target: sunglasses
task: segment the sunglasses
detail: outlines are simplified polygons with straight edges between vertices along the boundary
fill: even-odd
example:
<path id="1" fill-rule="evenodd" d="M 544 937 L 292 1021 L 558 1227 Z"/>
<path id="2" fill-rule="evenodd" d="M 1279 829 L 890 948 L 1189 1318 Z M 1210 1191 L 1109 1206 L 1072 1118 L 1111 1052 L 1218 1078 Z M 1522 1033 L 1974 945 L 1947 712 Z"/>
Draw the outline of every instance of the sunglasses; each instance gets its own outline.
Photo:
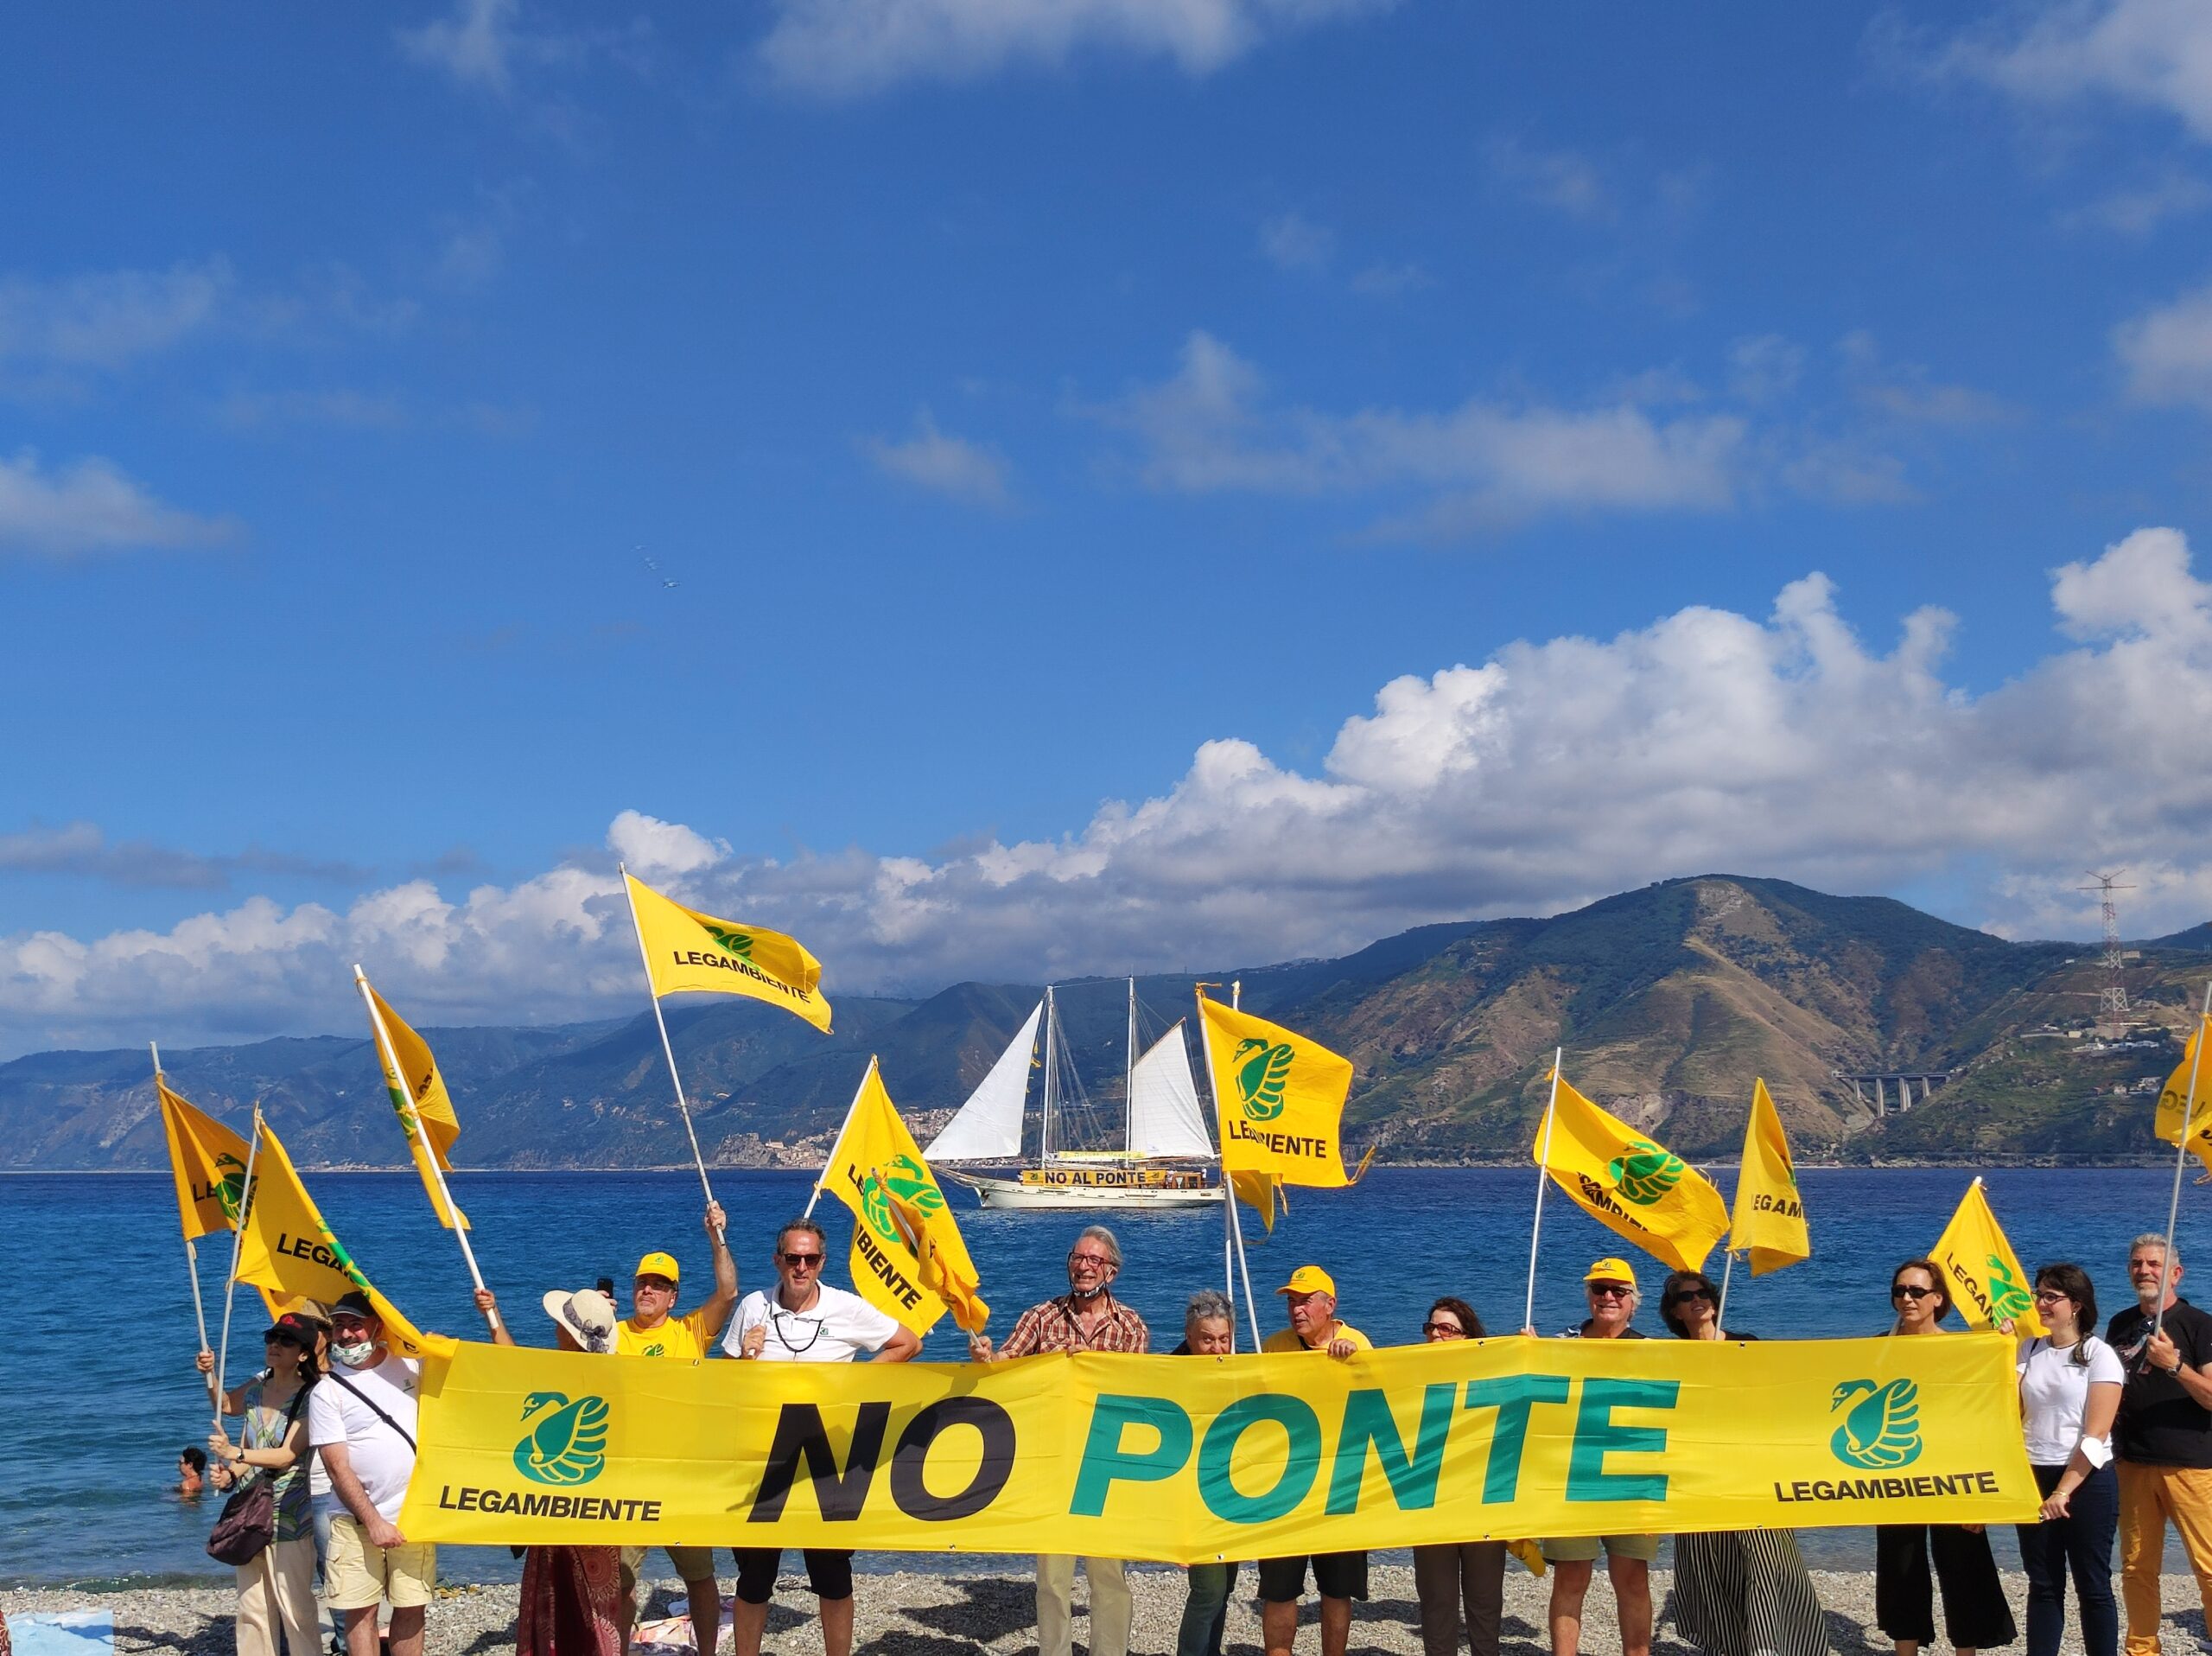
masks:
<path id="1" fill-rule="evenodd" d="M 795 1253 L 785 1252 L 780 1257 L 785 1264 L 794 1268 L 818 1268 L 823 1264 L 824 1256 L 818 1252 Z"/>
<path id="2" fill-rule="evenodd" d="M 1632 1287 L 1624 1284 L 1600 1283 L 1588 1285 L 1587 1291 L 1592 1297 L 1605 1298 L 1625 1298 L 1632 1296 L 1636 1290 Z"/>
<path id="3" fill-rule="evenodd" d="M 1465 1330 L 1457 1322 L 1430 1321 L 1421 1325 L 1421 1332 L 1427 1337 L 1463 1338 L 1466 1337 Z"/>
<path id="4" fill-rule="evenodd" d="M 1687 1287 L 1668 1296 L 1667 1303 L 1670 1305 L 1679 1305 L 1696 1301 L 1716 1303 L 1716 1296 L 1712 1290 L 1702 1287 Z"/>
<path id="5" fill-rule="evenodd" d="M 1901 1297 L 1907 1298 L 1916 1302 L 1934 1296 L 1936 1292 L 1935 1289 L 1907 1285 L 1892 1285 L 1891 1296 L 1893 1300 Z"/>

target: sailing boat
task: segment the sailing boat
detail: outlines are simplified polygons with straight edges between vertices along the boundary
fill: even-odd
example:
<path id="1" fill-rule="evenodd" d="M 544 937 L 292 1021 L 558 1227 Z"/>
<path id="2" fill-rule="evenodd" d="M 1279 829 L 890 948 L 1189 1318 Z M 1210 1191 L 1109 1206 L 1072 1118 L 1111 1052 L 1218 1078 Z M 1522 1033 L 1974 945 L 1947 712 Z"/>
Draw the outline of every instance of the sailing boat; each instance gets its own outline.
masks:
<path id="1" fill-rule="evenodd" d="M 1221 1186 L 1208 1181 L 1205 1168 L 1218 1162 L 1199 1104 L 1180 1021 L 1140 1056 L 1135 978 L 1129 981 L 1126 1148 L 1105 1151 L 1069 1150 L 1057 1142 L 1061 1133 L 1060 1036 L 1055 991 L 1048 985 L 1044 997 L 956 1116 L 925 1149 L 925 1158 L 947 1177 L 974 1190 L 985 1207 L 1071 1209 L 1105 1206 L 1156 1208 L 1221 1201 Z M 992 1177 L 946 1166 L 946 1162 L 980 1162 L 1001 1165 L 1020 1160 L 1029 1070 L 1034 1066 L 1041 1022 L 1043 1028 L 1043 1098 L 1038 1163 L 1021 1168 L 1019 1179 Z"/>

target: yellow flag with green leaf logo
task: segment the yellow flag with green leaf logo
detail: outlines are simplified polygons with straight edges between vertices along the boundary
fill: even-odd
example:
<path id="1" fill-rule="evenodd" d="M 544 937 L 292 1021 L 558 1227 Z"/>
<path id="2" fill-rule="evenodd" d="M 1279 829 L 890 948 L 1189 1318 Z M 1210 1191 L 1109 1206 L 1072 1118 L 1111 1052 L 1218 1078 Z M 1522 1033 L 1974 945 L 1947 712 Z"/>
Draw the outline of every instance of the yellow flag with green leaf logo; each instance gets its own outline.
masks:
<path id="1" fill-rule="evenodd" d="M 1354 1071 L 1352 1061 L 1286 1028 L 1236 1010 L 1201 993 L 1198 997 L 1205 1055 L 1217 1114 L 1223 1174 L 1238 1196 L 1271 1218 L 1275 1185 L 1343 1187 L 1357 1178 L 1344 1170 L 1340 1137 L 1341 1118 Z"/>
<path id="2" fill-rule="evenodd" d="M 827 1034 L 831 1027 L 831 1008 L 818 990 L 821 965 L 800 943 L 785 934 L 702 914 L 673 901 L 624 871 L 624 878 L 643 946 L 652 991 L 656 997 L 677 992 L 699 991 L 741 995 L 781 1005 Z"/>
<path id="3" fill-rule="evenodd" d="M 276 1134 L 264 1121 L 259 1125 L 251 1181 L 240 1231 L 235 1280 L 257 1285 L 267 1293 L 333 1304 L 346 1293 L 357 1290 L 367 1296 L 383 1323 L 387 1344 L 398 1354 L 415 1358 L 431 1349 L 448 1356 L 457 1343 L 449 1338 L 426 1336 L 375 1288 L 328 1227 L 299 1177 Z"/>
<path id="4" fill-rule="evenodd" d="M 185 1100 L 157 1076 L 156 1086 L 184 1236 L 188 1242 L 212 1232 L 235 1230 L 244 1197 L 249 1150 L 246 1141 Z"/>
<path id="5" fill-rule="evenodd" d="M 1532 1158 L 1580 1208 L 1630 1242 L 1675 1269 L 1697 1271 L 1729 1228 L 1729 1212 L 1715 1188 L 1681 1159 L 1585 1098 L 1560 1076 L 1552 1106 L 1537 1122 Z"/>
<path id="6" fill-rule="evenodd" d="M 1791 1158 L 1779 1115 L 1763 1079 L 1757 1079 L 1732 1214 L 1729 1251 L 1748 1252 L 1751 1273 L 1755 1277 L 1810 1258 L 1808 1232 Z"/>
<path id="7" fill-rule="evenodd" d="M 1942 1270 L 1946 1293 L 1970 1328 L 1991 1328 L 2010 1321 L 2014 1334 L 2039 1337 L 2049 1334 L 2036 1311 L 2031 1281 L 1993 1214 L 1980 1176 L 1972 1181 L 1950 1221 L 1928 1256 Z"/>
<path id="8" fill-rule="evenodd" d="M 2212 1102 L 2206 1098 L 2212 1087 L 2212 1065 L 2193 1076 L 2197 1065 L 2197 1048 L 2212 1020 L 2201 1020 L 2198 1031 L 2186 1041 L 2182 1060 L 2165 1082 L 2157 1102 L 2154 1127 L 2157 1137 L 2179 1148 L 2183 1139 L 2184 1119 L 2188 1124 L 2189 1150 L 2207 1169 L 2202 1182 L 2212 1180 Z M 2192 1079 L 2196 1091 L 2191 1097 Z"/>
<path id="9" fill-rule="evenodd" d="M 918 1334 L 924 1334 L 955 1305 L 963 1315 L 988 1314 L 976 1293 L 980 1280 L 946 1197 L 884 1087 L 874 1057 L 826 1165 L 821 1188 L 847 1206 L 855 1218 L 849 1262 L 856 1293 Z M 950 1289 L 951 1307 L 938 1284 Z"/>
<path id="10" fill-rule="evenodd" d="M 450 1096 L 426 1041 L 370 986 L 366 991 L 374 1007 L 372 1034 L 385 1084 L 434 1213 L 445 1228 L 470 1228 L 467 1217 L 442 1194 L 441 1169 L 450 1169 L 449 1150 L 461 1132 Z M 388 1055 L 372 1025 L 379 1019 L 393 1053 Z M 395 1074 L 391 1055 L 397 1055 L 400 1071 Z"/>

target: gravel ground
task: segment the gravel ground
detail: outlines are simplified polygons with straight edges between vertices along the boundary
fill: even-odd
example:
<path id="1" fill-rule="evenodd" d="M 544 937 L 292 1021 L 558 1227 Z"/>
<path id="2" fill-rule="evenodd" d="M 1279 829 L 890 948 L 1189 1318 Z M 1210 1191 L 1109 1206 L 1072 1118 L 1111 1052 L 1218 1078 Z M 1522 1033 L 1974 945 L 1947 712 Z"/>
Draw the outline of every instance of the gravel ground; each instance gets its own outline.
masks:
<path id="1" fill-rule="evenodd" d="M 861 1576 L 857 1583 L 855 1656 L 963 1656 L 981 1646 L 996 1656 L 1035 1653 L 1033 1584 L 1025 1576 L 999 1574 L 953 1576 L 899 1573 Z M 120 1656 L 162 1652 L 181 1656 L 227 1656 L 233 1651 L 232 1594 L 207 1589 L 139 1589 L 108 1594 L 60 1589 L 0 1591 L 0 1613 L 109 1607 L 114 1612 Z M 427 1656 L 493 1656 L 512 1650 L 517 1589 L 508 1585 L 446 1589 L 429 1613 Z M 1420 1656 L 1418 1618 L 1410 1568 L 1378 1564 L 1371 1573 L 1370 1602 L 1356 1607 L 1350 1655 Z M 1891 1643 L 1874 1630 L 1872 1573 L 1814 1571 L 1837 1656 L 1890 1656 Z M 1181 1572 L 1146 1567 L 1131 1572 L 1136 1615 L 1131 1645 L 1135 1656 L 1172 1656 L 1185 1592 Z M 1544 1656 L 1546 1585 L 1509 1564 L 1502 1656 Z M 766 1650 L 773 1656 L 820 1656 L 822 1644 L 803 1578 L 785 1574 L 772 1608 Z M 2170 1575 L 2164 1582 L 2169 1653 L 2196 1653 L 2206 1632 L 2193 1580 Z M 1259 1656 L 1255 1576 L 1247 1569 L 1230 1608 L 1225 1656 Z M 1598 1655 L 1620 1648 L 1609 1594 L 1600 1580 L 1591 1591 L 1584 1643 Z M 1690 1656 L 1664 1615 L 1669 1573 L 1654 1571 L 1654 1595 L 1662 1608 L 1656 1650 L 1662 1656 Z M 658 1584 L 641 1615 L 646 1619 L 682 1612 L 680 1585 L 672 1579 Z M 1310 1602 L 1302 1617 L 1299 1648 L 1311 1655 L 1319 1643 Z M 2024 1578 L 2009 1574 L 2004 1580 L 2017 1617 L 2024 1603 Z M 2081 1656 L 2079 1636 L 2069 1625 L 2063 1651 Z M 1083 1649 L 1082 1582 L 1078 1572 L 1077 1649 Z"/>

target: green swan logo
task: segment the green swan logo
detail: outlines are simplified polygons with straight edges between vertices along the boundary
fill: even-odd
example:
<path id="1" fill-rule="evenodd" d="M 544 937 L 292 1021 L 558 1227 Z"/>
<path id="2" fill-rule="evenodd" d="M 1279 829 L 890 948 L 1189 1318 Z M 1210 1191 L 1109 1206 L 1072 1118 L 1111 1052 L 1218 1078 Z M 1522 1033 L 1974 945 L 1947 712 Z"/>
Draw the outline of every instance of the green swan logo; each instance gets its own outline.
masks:
<path id="1" fill-rule="evenodd" d="M 704 928 L 715 943 L 726 952 L 741 958 L 750 959 L 753 939 L 750 934 L 741 931 L 708 925 Z"/>
<path id="2" fill-rule="evenodd" d="M 1285 1089 L 1294 1053 L 1287 1042 L 1270 1043 L 1261 1038 L 1247 1038 L 1239 1043 L 1231 1058 L 1233 1079 L 1244 1116 L 1252 1121 L 1270 1121 L 1281 1117 L 1285 1108 Z"/>
<path id="3" fill-rule="evenodd" d="M 524 1401 L 522 1418 L 531 1428 L 514 1449 L 512 1459 L 518 1472 L 536 1482 L 567 1486 L 591 1481 L 603 1470 L 611 1413 L 603 1398 L 589 1395 L 571 1401 L 563 1394 L 551 1391 L 530 1393 Z"/>
<path id="4" fill-rule="evenodd" d="M 1639 1138 L 1631 1140 L 1631 1151 L 1610 1162 L 1608 1174 L 1623 1200 L 1648 1207 L 1659 1201 L 1677 1185 L 1688 1169 L 1681 1159 L 1649 1141 Z"/>
<path id="5" fill-rule="evenodd" d="M 1833 1454 L 1845 1464 L 1866 1469 L 1891 1469 L 1909 1465 L 1921 1455 L 1922 1445 L 1917 1417 L 1917 1385 L 1910 1379 L 1898 1379 L 1879 1385 L 1870 1379 L 1843 1381 L 1834 1388 L 1830 1406 L 1833 1412 L 1856 1399 L 1829 1440 Z"/>
<path id="6" fill-rule="evenodd" d="M 871 1228 L 887 1242 L 900 1242 L 900 1238 L 883 1185 L 927 1218 L 944 1209 L 946 1201 L 926 1168 L 912 1157 L 902 1154 L 893 1157 L 880 1185 L 873 1172 L 864 1179 L 861 1192 L 862 1210 Z"/>
<path id="7" fill-rule="evenodd" d="M 2017 1321 L 2029 1311 L 2034 1301 L 2030 1290 L 2018 1281 L 2001 1256 L 1993 1254 L 1986 1256 L 1991 1299 L 1991 1315 L 1993 1322 Z"/>
<path id="8" fill-rule="evenodd" d="M 215 1164 L 219 1176 L 213 1188 L 213 1194 L 227 1218 L 235 1222 L 238 1220 L 245 1191 L 245 1167 L 235 1156 L 226 1152 L 217 1152 Z"/>

